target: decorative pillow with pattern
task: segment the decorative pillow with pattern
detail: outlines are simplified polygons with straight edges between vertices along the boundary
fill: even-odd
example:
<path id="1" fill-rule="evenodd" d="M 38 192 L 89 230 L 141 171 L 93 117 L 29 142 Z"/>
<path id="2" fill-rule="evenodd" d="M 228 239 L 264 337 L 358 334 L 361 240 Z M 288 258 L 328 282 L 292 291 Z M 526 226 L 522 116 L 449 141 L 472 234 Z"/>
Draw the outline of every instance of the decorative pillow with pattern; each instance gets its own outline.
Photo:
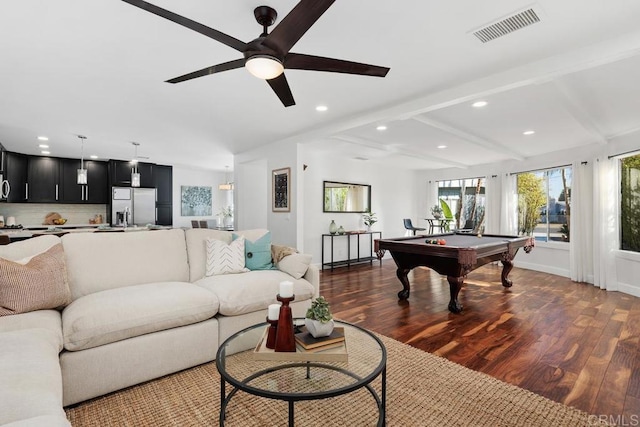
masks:
<path id="1" fill-rule="evenodd" d="M 250 271 L 245 266 L 245 240 L 243 236 L 231 242 L 229 245 L 220 240 L 212 239 L 206 239 L 207 258 L 206 265 L 206 276 L 239 273 Z"/>
<path id="2" fill-rule="evenodd" d="M 17 261 L 0 258 L 0 316 L 22 313 L 45 309 L 54 309 L 63 307 L 71 302 L 71 295 L 68 283 L 65 259 L 62 244 L 58 243 L 42 253 Z"/>

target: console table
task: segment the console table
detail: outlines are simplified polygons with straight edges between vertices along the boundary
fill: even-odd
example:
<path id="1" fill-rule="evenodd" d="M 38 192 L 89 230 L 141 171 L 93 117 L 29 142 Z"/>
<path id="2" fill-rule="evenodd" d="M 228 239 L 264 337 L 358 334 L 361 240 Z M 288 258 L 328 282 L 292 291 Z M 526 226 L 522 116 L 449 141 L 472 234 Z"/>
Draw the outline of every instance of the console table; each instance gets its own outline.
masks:
<path id="1" fill-rule="evenodd" d="M 378 235 L 378 239 L 382 239 L 382 233 L 379 231 L 369 231 L 367 232 L 348 232 L 344 234 L 322 234 L 322 270 L 327 266 L 333 271 L 334 267 L 354 264 L 366 262 L 372 264 L 373 260 L 379 260 L 381 264 L 384 252 L 376 252 L 374 249 L 374 235 Z M 347 258 L 343 260 L 334 260 L 334 240 L 346 238 L 347 248 Z M 360 242 L 362 238 L 368 238 L 371 252 L 369 256 L 360 257 Z M 325 263 L 325 243 L 326 239 L 330 239 L 330 261 Z M 352 237 L 355 237 L 356 243 L 356 258 L 351 258 L 351 245 Z"/>

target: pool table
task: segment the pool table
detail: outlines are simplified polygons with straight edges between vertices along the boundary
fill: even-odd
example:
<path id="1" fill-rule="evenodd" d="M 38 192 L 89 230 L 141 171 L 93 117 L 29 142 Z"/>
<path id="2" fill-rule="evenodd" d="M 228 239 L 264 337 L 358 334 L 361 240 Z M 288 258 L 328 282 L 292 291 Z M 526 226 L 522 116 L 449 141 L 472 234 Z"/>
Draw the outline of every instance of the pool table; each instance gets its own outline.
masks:
<path id="1" fill-rule="evenodd" d="M 397 276 L 404 288 L 397 294 L 400 299 L 408 299 L 410 292 L 410 284 L 407 276 L 410 270 L 419 266 L 426 266 L 447 277 L 450 288 L 450 301 L 448 307 L 451 312 L 458 313 L 462 311 L 462 306 L 457 299 L 466 275 L 471 271 L 490 262 L 501 261 L 503 268 L 501 276 L 502 286 L 511 288 L 512 282 L 507 277 L 513 266 L 513 260 L 519 248 L 523 247 L 525 252 L 529 253 L 534 245 L 534 240 L 530 237 L 491 235 L 479 235 L 463 233 L 446 233 L 427 236 L 416 236 L 376 240 L 376 251 L 389 251 L 397 266 Z M 447 244 L 441 245 L 427 242 L 444 238 Z"/>

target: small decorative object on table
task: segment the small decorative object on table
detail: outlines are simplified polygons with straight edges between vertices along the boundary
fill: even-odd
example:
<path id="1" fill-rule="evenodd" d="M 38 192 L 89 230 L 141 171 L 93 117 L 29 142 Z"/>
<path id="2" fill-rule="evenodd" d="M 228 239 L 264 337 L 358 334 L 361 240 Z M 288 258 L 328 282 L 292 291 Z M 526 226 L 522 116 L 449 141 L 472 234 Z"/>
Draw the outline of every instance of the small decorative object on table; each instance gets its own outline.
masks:
<path id="1" fill-rule="evenodd" d="M 435 219 L 439 219 L 441 218 L 443 214 L 443 210 L 441 206 L 437 204 L 431 208 L 431 212 L 433 216 Z"/>
<path id="2" fill-rule="evenodd" d="M 268 312 L 267 321 L 270 325 L 268 330 L 268 334 L 266 343 L 266 347 L 270 349 L 274 349 L 275 347 L 278 320 L 279 316 L 280 306 L 279 304 L 271 304 L 268 308 Z"/>
<path id="3" fill-rule="evenodd" d="M 363 214 L 363 221 L 366 227 L 366 231 L 371 231 L 371 227 L 377 222 L 376 214 L 372 212 L 370 210 Z"/>
<path id="4" fill-rule="evenodd" d="M 312 301 L 311 306 L 307 311 L 305 321 L 305 325 L 310 334 L 315 338 L 329 336 L 332 332 L 334 328 L 334 323 L 332 319 L 332 315 L 330 309 L 329 304 L 324 297 L 320 296 Z"/>
<path id="5" fill-rule="evenodd" d="M 279 311 L 278 323 L 276 335 L 276 339 L 274 349 L 277 352 L 295 352 L 296 350 L 292 311 L 289 303 L 295 299 L 293 292 L 293 283 L 289 281 L 284 281 L 280 283 L 280 291 L 277 297 L 278 301 L 282 302 Z"/>
<path id="6" fill-rule="evenodd" d="M 337 225 L 336 225 L 334 220 L 332 220 L 330 224 L 329 229 L 330 234 L 336 234 L 338 229 Z"/>
<path id="7" fill-rule="evenodd" d="M 337 234 L 342 235 L 346 234 L 345 233 L 345 231 L 343 227 L 343 226 L 340 226 L 337 231 Z"/>

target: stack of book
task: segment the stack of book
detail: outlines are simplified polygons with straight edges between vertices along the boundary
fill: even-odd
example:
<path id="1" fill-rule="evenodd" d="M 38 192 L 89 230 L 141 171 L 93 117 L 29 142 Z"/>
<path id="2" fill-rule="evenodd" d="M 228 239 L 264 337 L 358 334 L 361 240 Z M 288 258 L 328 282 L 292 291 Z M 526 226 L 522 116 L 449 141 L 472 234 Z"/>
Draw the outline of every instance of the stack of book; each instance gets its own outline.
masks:
<path id="1" fill-rule="evenodd" d="M 320 352 L 331 349 L 336 349 L 345 346 L 345 336 L 343 327 L 335 327 L 332 333 L 328 336 L 324 337 L 314 338 L 308 331 L 304 330 L 302 332 L 295 334 L 296 345 L 299 351 L 315 353 L 316 352 Z"/>

